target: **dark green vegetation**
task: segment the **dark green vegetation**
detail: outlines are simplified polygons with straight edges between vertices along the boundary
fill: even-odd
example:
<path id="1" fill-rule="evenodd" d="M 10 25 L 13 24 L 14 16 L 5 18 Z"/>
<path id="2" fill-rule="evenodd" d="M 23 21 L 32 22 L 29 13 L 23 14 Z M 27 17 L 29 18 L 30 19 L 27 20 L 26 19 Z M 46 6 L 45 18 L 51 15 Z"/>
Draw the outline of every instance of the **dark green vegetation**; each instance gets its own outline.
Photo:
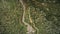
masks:
<path id="1" fill-rule="evenodd" d="M 22 10 L 22 9 L 19 2 L 16 0 L 0 0 L 0 34 L 26 34 L 26 26 L 24 26 L 21 22 Z"/>
<path id="2" fill-rule="evenodd" d="M 31 9 L 30 10 L 30 14 L 32 18 L 33 22 L 39 30 L 39 32 L 37 33 L 42 34 L 60 34 L 60 0 L 27 0 L 29 1 L 26 0 L 26 2 L 29 6 Z M 0 0 L 0 34 L 26 34 L 26 26 L 24 25 L 23 24 L 21 21 L 23 10 L 21 5 L 19 1 L 17 0 Z M 27 18 L 27 17 L 26 16 L 26 18 Z M 28 20 L 27 19 L 27 21 L 28 21 Z"/>
<path id="3" fill-rule="evenodd" d="M 31 10 L 33 10 L 31 12 L 31 16 L 34 21 L 34 22 L 36 25 L 36 26 L 39 30 L 39 34 L 60 34 L 60 4 L 58 0 L 50 0 L 42 1 L 44 0 L 38 0 L 38 3 L 40 1 L 40 3 L 43 3 L 38 6 L 38 4 L 37 5 L 34 3 L 33 2 L 34 6 Z M 34 2 L 35 2 L 35 1 L 34 0 Z M 41 6 L 40 7 L 40 5 L 41 5 Z M 34 12 L 35 12 L 35 13 L 34 14 Z"/>

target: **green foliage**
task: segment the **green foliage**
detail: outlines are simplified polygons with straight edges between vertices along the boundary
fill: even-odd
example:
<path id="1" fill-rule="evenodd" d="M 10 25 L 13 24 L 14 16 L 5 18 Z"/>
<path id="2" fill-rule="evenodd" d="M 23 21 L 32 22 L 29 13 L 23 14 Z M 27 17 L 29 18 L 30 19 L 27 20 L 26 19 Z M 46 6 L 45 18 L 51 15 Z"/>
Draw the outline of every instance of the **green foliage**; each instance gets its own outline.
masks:
<path id="1" fill-rule="evenodd" d="M 27 0 L 29 1 L 26 0 L 26 1 L 28 5 L 30 9 L 31 7 L 30 12 L 30 14 L 33 22 L 35 25 L 39 30 L 38 34 L 60 34 L 60 0 Z M 25 25 L 23 25 L 23 23 L 21 21 L 23 11 L 22 6 L 19 2 L 18 0 L 0 0 L 0 34 L 26 34 L 26 29 L 27 29 Z M 30 15 L 26 16 L 25 20 L 26 19 L 26 22 L 29 22 L 30 24 L 29 19 L 27 19 L 28 16 Z M 31 27 L 33 25 L 32 23 Z M 36 32 L 34 33 L 36 34 Z M 28 15 L 28 12 L 27 13 Z"/>
<path id="2" fill-rule="evenodd" d="M 10 0 L 8 1 L 8 0 L 2 0 L 0 1 L 0 34 L 26 34 L 26 26 L 23 25 L 21 21 L 22 11 L 21 10 L 22 9 L 21 6 L 18 4 L 18 1 L 17 0 Z M 19 6 L 18 6 L 19 5 Z"/>
<path id="3" fill-rule="evenodd" d="M 37 5 L 34 5 L 34 7 L 31 7 L 31 16 L 36 26 L 39 29 L 39 34 L 59 34 L 60 33 L 60 14 L 59 13 L 60 13 L 60 4 L 56 2 L 58 2 L 58 0 L 46 0 L 46 2 L 44 2 L 43 0 L 35 0 L 35 1 L 38 1 L 38 2 L 43 3 L 46 5 L 47 4 L 47 6 L 37 6 L 37 5 L 39 5 L 38 3 Z M 55 3 L 53 1 L 55 1 Z M 36 8 L 35 6 L 37 6 Z M 32 6 L 33 6 L 33 5 Z"/>

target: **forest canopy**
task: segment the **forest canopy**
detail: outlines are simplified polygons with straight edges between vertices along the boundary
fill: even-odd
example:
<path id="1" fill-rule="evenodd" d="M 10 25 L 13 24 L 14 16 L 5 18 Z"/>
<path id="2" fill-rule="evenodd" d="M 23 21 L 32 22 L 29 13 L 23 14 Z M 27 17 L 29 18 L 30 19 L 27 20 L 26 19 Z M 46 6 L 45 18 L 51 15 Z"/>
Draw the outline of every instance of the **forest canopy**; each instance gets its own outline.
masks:
<path id="1" fill-rule="evenodd" d="M 0 0 L 0 34 L 27 34 L 27 28 L 28 30 L 27 25 L 24 24 L 24 23 L 25 22 L 31 26 L 32 26 L 33 29 L 36 30 L 34 33 L 30 32 L 29 34 L 60 34 L 60 0 Z M 26 19 L 24 21 L 23 23 L 23 21 L 21 20 Z M 25 10 L 25 15 L 24 13 Z"/>

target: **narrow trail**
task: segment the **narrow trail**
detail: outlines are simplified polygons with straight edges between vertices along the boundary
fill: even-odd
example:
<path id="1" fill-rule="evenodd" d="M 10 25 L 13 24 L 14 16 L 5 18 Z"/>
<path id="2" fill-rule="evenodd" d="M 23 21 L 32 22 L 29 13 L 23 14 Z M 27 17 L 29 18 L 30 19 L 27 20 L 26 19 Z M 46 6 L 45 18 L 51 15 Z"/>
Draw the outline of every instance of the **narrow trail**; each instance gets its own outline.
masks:
<path id="1" fill-rule="evenodd" d="M 33 27 L 37 32 L 37 34 L 39 34 L 39 30 L 35 25 L 31 17 L 30 10 L 29 8 L 29 19 L 31 24 L 34 24 L 32 25 Z"/>
<path id="2" fill-rule="evenodd" d="M 23 2 L 23 0 L 20 0 L 20 2 L 22 5 L 23 6 L 23 10 L 24 12 L 23 12 L 22 21 L 24 23 L 24 25 L 26 25 L 27 26 L 27 34 L 31 34 L 31 32 L 34 33 L 37 30 L 37 34 L 38 34 L 38 28 L 37 27 L 35 27 L 35 24 L 33 22 L 30 16 L 30 8 L 27 8 L 24 2 Z M 30 23 L 33 23 L 34 24 L 33 27 L 29 24 L 25 22 L 25 15 L 26 15 L 26 11 L 28 9 L 29 12 L 29 16 L 28 17 L 29 17 Z M 34 28 L 36 28 L 34 29 Z M 35 29 L 37 29 L 35 30 Z M 34 27 L 34 28 L 33 27 Z"/>

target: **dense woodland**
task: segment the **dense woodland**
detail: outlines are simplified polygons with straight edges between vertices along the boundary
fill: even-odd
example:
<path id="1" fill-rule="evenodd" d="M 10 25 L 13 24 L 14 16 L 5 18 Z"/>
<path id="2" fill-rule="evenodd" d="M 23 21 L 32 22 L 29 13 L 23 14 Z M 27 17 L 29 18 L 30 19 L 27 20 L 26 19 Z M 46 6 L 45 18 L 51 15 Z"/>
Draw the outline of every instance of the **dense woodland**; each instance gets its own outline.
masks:
<path id="1" fill-rule="evenodd" d="M 30 17 L 31 17 L 33 22 L 35 25 L 39 30 L 38 34 L 60 34 L 60 0 L 23 0 L 26 5 L 25 7 L 29 8 L 31 9 L 25 9 L 29 11 L 28 12 L 27 11 L 25 17 L 26 15 L 25 20 L 25 22 L 29 23 L 33 28 L 33 24 L 31 24 L 28 17 L 29 17 L 28 13 L 30 13 Z M 23 10 L 23 6 L 20 1 L 21 0 L 0 0 L 0 34 L 26 34 L 27 30 L 26 31 L 26 27 L 22 22 L 22 16 L 23 12 L 24 8 Z M 36 31 L 35 34 L 37 34 Z"/>

